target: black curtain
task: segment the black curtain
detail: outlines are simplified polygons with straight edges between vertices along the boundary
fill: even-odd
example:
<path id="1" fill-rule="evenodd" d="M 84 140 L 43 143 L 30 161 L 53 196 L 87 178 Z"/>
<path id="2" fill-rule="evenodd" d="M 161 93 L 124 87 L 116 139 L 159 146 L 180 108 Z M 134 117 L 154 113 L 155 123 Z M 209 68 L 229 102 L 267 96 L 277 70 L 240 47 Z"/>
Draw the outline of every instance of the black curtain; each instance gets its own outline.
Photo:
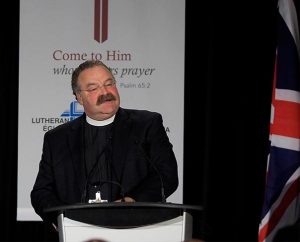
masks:
<path id="1" fill-rule="evenodd" d="M 199 222 L 194 229 L 198 237 L 211 241 L 257 241 L 258 229 L 263 198 L 266 166 L 268 150 L 268 144 L 274 57 L 276 44 L 276 1 L 205 1 L 198 6 L 186 0 L 186 49 L 185 82 L 185 123 L 184 156 L 184 203 L 191 204 L 200 204 L 204 206 L 204 211 Z"/>
<path id="2" fill-rule="evenodd" d="M 276 0 L 263 2 L 257 1 L 235 3 L 226 1 L 204 1 L 200 2 L 186 1 L 185 85 L 184 148 L 184 203 L 203 206 L 205 210 L 200 214 L 194 214 L 194 238 L 202 238 L 208 241 L 257 241 L 257 234 L 264 189 L 265 172 L 268 149 L 268 138 L 273 68 L 276 40 Z M 0 237 L 0 241 L 50 241 L 56 239 L 51 230 L 40 222 L 16 222 L 17 190 L 18 110 L 19 0 L 12 0 L 5 3 L 6 15 L 2 14 L 2 44 L 1 48 L 2 76 L 1 89 L 3 110 L 1 121 L 3 131 L 1 136 L 2 148 L 2 156 L 0 165 L 1 189 L 0 203 L 2 223 Z"/>

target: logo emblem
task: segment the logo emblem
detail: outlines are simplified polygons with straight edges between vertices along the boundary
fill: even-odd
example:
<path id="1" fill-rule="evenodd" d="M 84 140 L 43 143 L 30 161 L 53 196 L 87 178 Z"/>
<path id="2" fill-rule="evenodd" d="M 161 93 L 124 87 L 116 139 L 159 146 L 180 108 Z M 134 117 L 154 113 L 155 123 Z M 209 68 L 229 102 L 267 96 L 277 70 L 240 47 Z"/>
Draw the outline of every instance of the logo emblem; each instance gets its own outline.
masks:
<path id="1" fill-rule="evenodd" d="M 70 103 L 70 109 L 68 110 L 66 110 L 59 116 L 64 117 L 69 117 L 69 119 L 70 121 L 75 119 L 83 114 L 83 109 L 82 111 L 79 107 L 79 105 L 78 101 L 74 101 Z"/>

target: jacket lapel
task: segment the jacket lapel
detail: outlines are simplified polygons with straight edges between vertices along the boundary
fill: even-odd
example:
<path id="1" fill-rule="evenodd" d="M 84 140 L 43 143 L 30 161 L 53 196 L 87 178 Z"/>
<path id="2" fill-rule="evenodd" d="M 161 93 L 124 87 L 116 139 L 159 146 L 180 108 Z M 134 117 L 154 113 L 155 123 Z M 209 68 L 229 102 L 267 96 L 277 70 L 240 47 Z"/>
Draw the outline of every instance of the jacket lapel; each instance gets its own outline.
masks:
<path id="1" fill-rule="evenodd" d="M 118 182 L 122 181 L 123 174 L 125 166 L 125 159 L 128 148 L 130 137 L 131 132 L 132 128 L 132 124 L 131 120 L 125 110 L 121 108 L 119 108 L 119 110 L 116 116 L 113 133 L 113 157 L 112 161 L 114 169 L 116 173 L 117 178 Z"/>
<path id="2" fill-rule="evenodd" d="M 79 188 L 80 193 L 81 195 L 84 189 L 86 177 L 85 169 L 84 154 L 84 127 L 85 115 L 82 115 L 82 116 L 76 119 L 74 123 L 72 123 L 72 126 L 68 135 L 69 146 L 73 165 L 75 173 L 74 172 L 75 178 L 75 179 Z"/>

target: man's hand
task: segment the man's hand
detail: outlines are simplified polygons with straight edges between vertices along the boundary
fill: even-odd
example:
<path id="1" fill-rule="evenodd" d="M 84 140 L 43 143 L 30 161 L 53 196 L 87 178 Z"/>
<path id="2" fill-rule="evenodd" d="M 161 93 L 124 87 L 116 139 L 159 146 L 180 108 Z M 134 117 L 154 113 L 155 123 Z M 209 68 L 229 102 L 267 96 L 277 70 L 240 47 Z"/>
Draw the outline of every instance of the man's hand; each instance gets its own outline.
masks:
<path id="1" fill-rule="evenodd" d="M 124 197 L 124 200 L 122 201 L 122 199 L 117 200 L 114 202 L 136 202 L 135 201 L 133 198 L 129 197 Z"/>

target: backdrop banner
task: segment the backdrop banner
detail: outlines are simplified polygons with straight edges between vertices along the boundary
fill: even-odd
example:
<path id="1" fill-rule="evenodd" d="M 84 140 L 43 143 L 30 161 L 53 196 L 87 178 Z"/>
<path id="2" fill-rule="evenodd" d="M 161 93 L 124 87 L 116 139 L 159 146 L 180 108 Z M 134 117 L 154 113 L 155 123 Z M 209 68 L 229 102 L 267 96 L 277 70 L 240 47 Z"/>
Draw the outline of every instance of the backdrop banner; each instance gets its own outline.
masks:
<path id="1" fill-rule="evenodd" d="M 30 193 L 36 177 L 41 156 L 43 137 L 45 132 L 59 125 L 76 118 L 82 114 L 83 108 L 76 102 L 71 89 L 71 74 L 78 65 L 88 59 L 94 59 L 101 60 L 111 68 L 116 79 L 121 98 L 121 106 L 125 108 L 142 109 L 160 112 L 163 117 L 165 127 L 177 157 L 180 183 L 176 192 L 168 198 L 168 202 L 182 203 L 183 171 L 183 131 L 184 109 L 184 67 L 185 1 L 179 0 L 158 0 L 154 1 L 140 0 L 20 0 L 19 100 L 18 151 L 18 183 L 17 220 L 29 221 L 40 220 L 39 216 L 35 214 L 30 202 Z"/>

